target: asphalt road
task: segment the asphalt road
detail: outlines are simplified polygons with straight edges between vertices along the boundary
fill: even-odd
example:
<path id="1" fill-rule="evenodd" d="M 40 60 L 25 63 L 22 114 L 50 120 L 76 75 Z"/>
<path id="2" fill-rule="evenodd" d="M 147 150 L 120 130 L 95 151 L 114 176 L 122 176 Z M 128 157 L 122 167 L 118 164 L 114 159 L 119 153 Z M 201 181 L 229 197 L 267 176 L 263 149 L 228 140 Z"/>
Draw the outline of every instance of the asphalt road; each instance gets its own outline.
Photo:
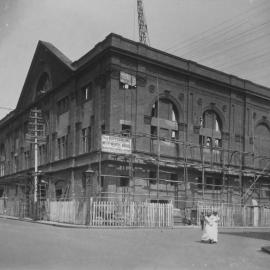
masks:
<path id="1" fill-rule="evenodd" d="M 63 228 L 40 224 L 0 218 L 0 269 L 36 269 L 98 269 L 137 269 L 160 269 L 164 270 L 171 269 L 243 269 L 247 270 L 270 269 L 270 254 L 260 251 L 261 247 L 270 244 L 269 233 L 243 234 L 239 233 L 233 234 L 223 233 L 219 234 L 219 241 L 217 245 L 204 244 L 200 242 L 201 230 L 194 228 L 161 230 L 157 229 L 91 229 Z"/>

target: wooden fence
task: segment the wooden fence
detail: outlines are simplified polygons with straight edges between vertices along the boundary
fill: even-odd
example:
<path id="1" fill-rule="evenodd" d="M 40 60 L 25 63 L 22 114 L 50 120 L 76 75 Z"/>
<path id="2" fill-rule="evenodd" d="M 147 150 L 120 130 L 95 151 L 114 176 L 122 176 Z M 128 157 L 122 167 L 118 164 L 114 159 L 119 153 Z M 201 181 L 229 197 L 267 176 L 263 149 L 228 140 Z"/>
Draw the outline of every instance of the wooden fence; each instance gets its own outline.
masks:
<path id="1" fill-rule="evenodd" d="M 184 221 L 189 219 L 189 215 L 182 215 L 187 209 L 173 209 L 172 204 L 168 204 L 141 202 L 98 201 L 87 200 L 55 201 L 49 199 L 44 201 L 39 201 L 37 214 L 39 219 L 57 222 L 95 226 L 112 226 L 157 227 L 171 227 L 175 225 L 189 224 Z M 194 218 L 190 224 L 200 224 L 200 212 L 217 211 L 220 217 L 220 226 L 226 227 L 245 226 L 250 226 L 259 227 L 270 226 L 270 208 L 263 206 L 243 206 L 235 204 L 218 203 L 216 204 L 208 202 L 198 202 L 197 207 L 192 209 Z M 0 215 L 7 215 L 21 218 L 28 217 L 33 217 L 33 205 L 30 200 L 17 200 L 0 198 Z"/>
<path id="2" fill-rule="evenodd" d="M 234 204 L 225 204 L 227 203 L 214 204 L 202 202 L 198 202 L 197 209 L 197 222 L 199 225 L 200 213 L 205 213 L 208 211 L 217 211 L 220 218 L 220 222 L 219 225 L 224 227 L 247 226 L 262 227 L 266 226 L 270 226 L 270 208 L 263 206 L 253 206 L 245 205 L 245 206 Z"/>
<path id="3" fill-rule="evenodd" d="M 107 201 L 89 201 L 89 207 L 87 207 L 87 202 L 71 201 L 51 201 L 49 204 L 49 220 L 51 221 L 78 224 L 86 224 L 92 226 L 119 226 L 142 227 L 172 227 L 173 223 L 172 210 L 173 209 L 172 204 L 164 204 L 141 202 L 129 202 Z"/>
<path id="4" fill-rule="evenodd" d="M 86 202 L 76 201 L 78 200 L 74 200 L 72 201 L 49 201 L 48 208 L 45 214 L 42 219 L 47 219 L 50 221 L 65 223 L 76 224 L 86 224 Z"/>
<path id="5" fill-rule="evenodd" d="M 98 226 L 102 225 L 107 226 L 124 226 L 147 227 L 173 227 L 173 221 L 172 212 L 173 208 L 172 204 L 153 203 L 141 202 L 128 202 L 106 201 L 98 201 L 92 203 L 91 208 L 90 221 L 90 225 L 94 226 Z"/>
<path id="6" fill-rule="evenodd" d="M 25 200 L 13 199 L 0 199 L 0 214 L 3 215 L 11 216 L 21 218 L 28 216 L 29 210 L 29 202 L 27 206 Z"/>

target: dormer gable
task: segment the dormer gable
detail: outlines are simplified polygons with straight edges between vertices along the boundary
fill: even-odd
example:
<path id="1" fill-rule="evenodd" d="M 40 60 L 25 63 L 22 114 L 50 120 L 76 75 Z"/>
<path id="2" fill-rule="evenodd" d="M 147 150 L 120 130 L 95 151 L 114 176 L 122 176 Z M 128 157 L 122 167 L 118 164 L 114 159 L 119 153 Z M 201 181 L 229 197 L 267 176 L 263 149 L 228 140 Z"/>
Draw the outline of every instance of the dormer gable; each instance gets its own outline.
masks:
<path id="1" fill-rule="evenodd" d="M 30 105 L 35 102 L 38 98 L 57 87 L 70 78 L 74 70 L 71 60 L 69 59 L 61 52 L 51 44 L 43 41 L 39 41 L 30 66 L 19 100 L 17 105 L 16 110 L 20 110 Z"/>

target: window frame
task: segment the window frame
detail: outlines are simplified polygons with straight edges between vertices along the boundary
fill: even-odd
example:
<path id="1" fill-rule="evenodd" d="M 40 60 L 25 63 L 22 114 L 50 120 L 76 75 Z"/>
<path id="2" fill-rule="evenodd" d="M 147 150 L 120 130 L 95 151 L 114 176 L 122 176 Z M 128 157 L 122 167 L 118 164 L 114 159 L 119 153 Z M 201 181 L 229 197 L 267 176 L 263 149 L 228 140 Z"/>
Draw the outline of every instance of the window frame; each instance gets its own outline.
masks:
<path id="1" fill-rule="evenodd" d="M 93 89 L 92 82 L 89 83 L 81 88 L 80 93 L 80 99 L 81 103 L 84 103 L 93 99 Z"/>
<path id="2" fill-rule="evenodd" d="M 65 113 L 69 111 L 70 107 L 70 103 L 69 96 L 66 96 L 57 101 L 57 111 L 58 115 L 64 114 Z"/>

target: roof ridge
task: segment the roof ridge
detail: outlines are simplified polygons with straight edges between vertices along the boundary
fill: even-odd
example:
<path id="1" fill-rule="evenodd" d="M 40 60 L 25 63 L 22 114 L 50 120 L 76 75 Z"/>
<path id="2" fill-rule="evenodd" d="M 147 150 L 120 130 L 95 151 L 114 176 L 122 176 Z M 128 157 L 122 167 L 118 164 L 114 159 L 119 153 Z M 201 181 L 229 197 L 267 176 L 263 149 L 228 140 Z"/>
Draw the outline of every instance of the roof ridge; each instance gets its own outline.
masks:
<path id="1" fill-rule="evenodd" d="M 46 47 L 49 50 L 64 63 L 70 67 L 68 68 L 74 69 L 74 67 L 72 65 L 73 62 L 63 53 L 51 43 L 49 42 L 40 40 L 39 43 Z"/>

